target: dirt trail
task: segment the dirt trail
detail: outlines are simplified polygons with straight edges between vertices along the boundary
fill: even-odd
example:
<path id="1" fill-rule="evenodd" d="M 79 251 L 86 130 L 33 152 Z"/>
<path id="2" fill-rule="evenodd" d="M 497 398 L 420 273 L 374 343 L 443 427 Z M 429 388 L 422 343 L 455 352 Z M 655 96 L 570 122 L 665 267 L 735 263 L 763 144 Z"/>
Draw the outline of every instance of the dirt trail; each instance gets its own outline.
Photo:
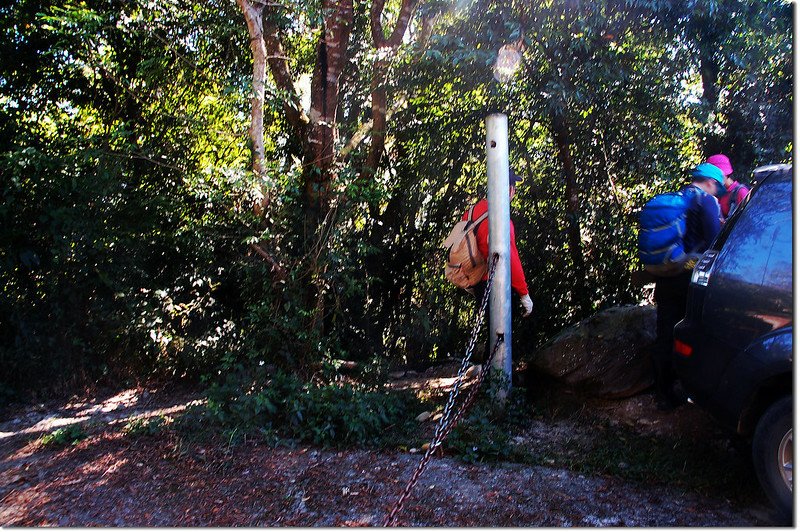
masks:
<path id="1" fill-rule="evenodd" d="M 231 447 L 191 442 L 170 429 L 133 439 L 119 429 L 133 418 L 177 414 L 200 396 L 186 391 L 166 390 L 158 392 L 137 389 L 93 401 L 30 406 L 11 413 L 0 425 L 0 526 L 380 526 L 420 459 L 420 454 L 355 450 L 337 452 L 306 447 L 274 448 L 253 441 Z M 398 524 L 409 526 L 485 527 L 494 526 L 774 526 L 769 509 L 762 502 L 740 509 L 724 498 L 703 497 L 666 486 L 650 486 L 609 476 L 586 476 L 564 469 L 514 464 L 469 464 L 450 458 L 433 458 L 399 517 Z M 667 427 L 683 426 L 654 411 L 645 396 L 622 402 L 591 406 L 623 423 L 630 422 L 655 434 Z M 78 421 L 86 422 L 90 436 L 76 445 L 56 450 L 39 446 L 34 439 L 60 426 Z M 521 445 L 544 445 L 570 428 L 533 420 L 530 427 L 514 439 Z M 694 411 L 679 416 L 688 431 L 707 422 Z M 411 383 L 443 376 L 411 375 Z"/>

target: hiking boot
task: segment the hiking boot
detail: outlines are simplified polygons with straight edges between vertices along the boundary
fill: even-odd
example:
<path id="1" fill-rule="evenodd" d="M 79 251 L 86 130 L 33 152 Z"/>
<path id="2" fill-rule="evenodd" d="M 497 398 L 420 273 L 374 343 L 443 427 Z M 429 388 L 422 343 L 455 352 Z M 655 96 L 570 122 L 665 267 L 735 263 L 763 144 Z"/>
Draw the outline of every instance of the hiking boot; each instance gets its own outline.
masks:
<path id="1" fill-rule="evenodd" d="M 655 394 L 655 401 L 656 407 L 659 411 L 663 411 L 665 412 L 674 410 L 683 404 L 686 401 L 683 401 L 677 397 L 672 393 L 659 393 L 661 392 Z"/>
<path id="2" fill-rule="evenodd" d="M 672 391 L 671 398 L 678 404 L 682 404 L 686 403 L 689 399 L 689 395 L 679 381 L 676 381 L 673 385 L 671 391 Z"/>
<path id="3" fill-rule="evenodd" d="M 656 400 L 656 407 L 658 411 L 669 412 L 675 410 L 679 405 L 671 401 L 664 398 L 660 398 Z"/>

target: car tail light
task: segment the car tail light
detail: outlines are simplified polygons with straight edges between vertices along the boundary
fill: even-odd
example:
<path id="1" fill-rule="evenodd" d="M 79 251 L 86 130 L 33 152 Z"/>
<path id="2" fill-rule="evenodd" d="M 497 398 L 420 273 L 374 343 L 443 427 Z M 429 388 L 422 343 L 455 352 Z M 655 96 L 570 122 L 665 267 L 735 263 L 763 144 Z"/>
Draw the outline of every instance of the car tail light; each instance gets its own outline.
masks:
<path id="1" fill-rule="evenodd" d="M 718 254 L 718 252 L 714 250 L 709 250 L 704 254 L 694 267 L 691 279 L 691 283 L 701 286 L 707 286 L 712 272 L 715 260 Z"/>
<path id="2" fill-rule="evenodd" d="M 693 350 L 692 346 L 681 341 L 676 339 L 674 342 L 673 348 L 674 352 L 682 356 L 687 358 L 691 356 Z"/>

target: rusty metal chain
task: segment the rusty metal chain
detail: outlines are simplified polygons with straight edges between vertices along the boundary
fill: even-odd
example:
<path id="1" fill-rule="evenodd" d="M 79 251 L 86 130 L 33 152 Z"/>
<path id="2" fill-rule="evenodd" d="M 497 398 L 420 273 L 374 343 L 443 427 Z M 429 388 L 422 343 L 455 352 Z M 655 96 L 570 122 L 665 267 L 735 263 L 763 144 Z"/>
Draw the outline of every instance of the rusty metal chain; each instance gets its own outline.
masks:
<path id="1" fill-rule="evenodd" d="M 492 258 L 492 262 L 490 268 L 486 286 L 469 342 L 460 366 L 457 376 L 440 420 L 435 433 L 434 440 L 438 440 L 440 436 L 442 428 L 449 422 L 453 405 L 460 392 L 460 387 L 469 365 L 469 361 L 478 337 L 488 303 L 499 255 L 495 253 Z"/>
<path id="2" fill-rule="evenodd" d="M 475 383 L 471 389 L 469 394 L 456 413 L 444 434 L 442 435 L 440 444 L 445 440 L 449 433 L 458 423 L 471 406 L 475 399 L 482 383 L 491 368 L 491 364 L 500 346 L 504 341 L 504 335 L 498 335 L 495 344 L 489 357 L 483 365 Z"/>
<path id="3" fill-rule="evenodd" d="M 485 313 L 499 256 L 498 254 L 494 254 L 490 268 L 487 283 L 468 345 L 457 376 L 441 417 L 435 431 L 434 436 L 421 460 L 397 502 L 383 523 L 384 527 L 392 526 L 406 499 L 410 494 L 435 451 L 443 442 L 472 403 L 481 384 L 490 367 L 493 358 L 503 340 L 503 335 L 498 337 L 489 358 L 485 361 L 477 380 L 466 399 L 451 419 L 452 408 L 459 393 L 480 329 Z"/>

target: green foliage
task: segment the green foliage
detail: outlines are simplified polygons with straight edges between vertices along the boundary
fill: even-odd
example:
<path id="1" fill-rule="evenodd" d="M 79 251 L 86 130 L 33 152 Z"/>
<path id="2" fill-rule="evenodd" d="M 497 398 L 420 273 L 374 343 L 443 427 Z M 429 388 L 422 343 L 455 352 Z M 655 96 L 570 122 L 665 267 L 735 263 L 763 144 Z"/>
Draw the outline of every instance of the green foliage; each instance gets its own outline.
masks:
<path id="1" fill-rule="evenodd" d="M 39 442 L 44 447 L 62 447 L 76 444 L 88 437 L 82 424 L 77 423 L 62 427 L 40 438 Z"/>
<path id="2" fill-rule="evenodd" d="M 454 429 L 446 444 L 448 450 L 457 454 L 462 460 L 473 463 L 488 461 L 498 461 L 508 459 L 511 454 L 511 449 L 509 445 L 509 436 L 502 426 L 498 425 L 498 420 L 491 417 L 481 409 L 477 409 L 466 420 Z"/>
<path id="3" fill-rule="evenodd" d="M 213 385 L 208 392 L 207 414 L 210 420 L 219 424 L 228 431 L 274 433 L 281 437 L 326 446 L 371 445 L 387 444 L 414 421 L 409 415 L 415 400 L 408 394 L 365 389 L 345 383 L 321 384 L 304 383 L 293 375 L 279 372 L 268 378 L 263 372 L 257 372 L 257 379 L 249 380 L 250 385 L 243 385 L 243 377 L 230 375 L 223 384 Z M 394 435 L 386 433 L 390 427 L 394 427 Z"/>
<path id="4" fill-rule="evenodd" d="M 493 394 L 491 386 L 484 386 L 466 416 L 453 430 L 445 443 L 445 448 L 467 462 L 488 462 L 515 459 L 518 454 L 511 443 L 511 436 L 515 430 L 525 425 L 529 412 L 524 389 L 512 388 L 503 411 L 498 411 L 496 403 L 492 398 Z"/>
<path id="5" fill-rule="evenodd" d="M 236 59 L 215 47 L 215 40 L 233 28 L 220 22 L 214 28 L 220 35 L 200 31 L 189 23 L 210 16 L 215 7 L 199 10 L 166 5 L 155 9 L 134 3 L 91 7 L 80 3 L 44 9 L 32 2 L 19 2 L 0 13 L 17 49 L 3 53 L 0 62 L 0 116 L 9 126 L 0 137 L 1 196 L 0 273 L 5 282 L 0 298 L 0 362 L 4 366 L 3 385 L 13 389 L 31 389 L 101 378 L 139 377 L 155 372 L 165 375 L 195 375 L 216 365 L 220 353 L 233 348 L 236 339 L 229 312 L 217 303 L 243 225 L 235 205 L 247 200 L 249 186 L 240 168 L 245 146 L 236 117 L 246 98 L 228 85 Z M 180 38 L 182 25 L 193 30 Z"/>
<path id="6" fill-rule="evenodd" d="M 162 415 L 148 419 L 142 418 L 137 418 L 132 420 L 125 425 L 122 430 L 126 435 L 134 437 L 150 436 L 154 436 L 160 433 L 166 424 L 166 420 Z"/>
<path id="7" fill-rule="evenodd" d="M 369 377 L 377 381 L 391 363 L 418 366 L 462 352 L 473 314 L 473 301 L 444 280 L 440 244 L 457 217 L 485 191 L 484 117 L 498 110 L 509 115 L 511 164 L 525 177 L 512 206 L 517 241 L 535 304 L 535 321 L 514 317 L 514 352 L 519 358 L 568 325 L 604 307 L 637 301 L 642 293 L 630 283 L 630 272 L 637 269 L 635 229 L 637 209 L 654 193 L 676 188 L 707 151 L 727 151 L 743 181 L 755 166 L 789 160 L 792 147 L 792 7 L 778 0 L 732 0 L 679 3 L 656 0 L 577 2 L 476 2 L 419 5 L 409 35 L 420 36 L 401 46 L 383 81 L 391 111 L 385 153 L 375 176 L 361 178 L 368 140 L 333 162 L 332 210 L 319 235 L 307 232 L 303 198 L 307 162 L 298 157 L 300 142 L 285 116 L 286 95 L 267 82 L 265 109 L 266 175 L 257 183 L 250 172 L 248 136 L 252 69 L 247 30 L 235 3 L 69 2 L 57 5 L 19 0 L 0 10 L 0 190 L 0 367 L 0 402 L 26 391 L 68 387 L 79 382 L 144 378 L 151 375 L 194 379 L 267 365 L 301 374 L 304 381 L 329 374 L 334 359 L 356 360 L 376 370 Z M 337 112 L 337 153 L 371 116 L 369 100 L 375 56 L 370 40 L 369 3 L 357 3 Z M 295 78 L 312 73 L 323 16 L 318 4 L 291 1 L 273 19 L 285 32 L 284 50 Z M 496 83 L 491 68 L 500 47 L 514 41 L 523 46 L 521 67 L 507 84 Z M 271 189 L 270 208 L 262 220 L 249 214 L 261 186 Z M 363 426 L 332 429 L 364 439 L 375 425 L 364 421 Z M 277 267 L 252 252 L 251 243 L 263 243 Z"/>

